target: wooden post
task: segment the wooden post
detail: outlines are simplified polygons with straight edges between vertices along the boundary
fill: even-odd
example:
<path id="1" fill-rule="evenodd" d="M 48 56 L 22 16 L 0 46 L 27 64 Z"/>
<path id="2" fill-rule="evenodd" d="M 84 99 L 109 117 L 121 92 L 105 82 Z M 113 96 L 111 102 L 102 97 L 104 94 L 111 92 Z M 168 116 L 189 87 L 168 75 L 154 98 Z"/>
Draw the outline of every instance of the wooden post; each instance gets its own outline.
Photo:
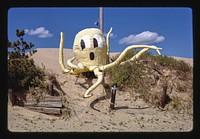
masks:
<path id="1" fill-rule="evenodd" d="M 161 93 L 161 105 L 160 103 L 161 108 L 164 108 L 166 104 L 167 94 L 167 88 L 168 88 L 167 84 L 164 84 L 163 87 L 163 91 Z"/>
<path id="2" fill-rule="evenodd" d="M 100 29 L 103 33 L 104 31 L 104 26 L 103 13 L 103 7 L 100 7 L 99 11 L 99 15 L 100 19 L 99 18 L 100 25 Z"/>
<path id="3" fill-rule="evenodd" d="M 8 89 L 8 104 L 12 106 L 14 106 L 15 102 L 15 99 L 14 94 L 12 89 Z"/>
<path id="4" fill-rule="evenodd" d="M 113 109 L 114 109 L 115 101 L 116 96 L 117 84 L 115 83 L 112 84 L 111 93 L 112 93 L 111 96 L 111 101 L 110 108 Z"/>
<path id="5" fill-rule="evenodd" d="M 50 96 L 54 96 L 53 83 L 51 82 L 49 82 L 48 87 L 48 91 Z"/>

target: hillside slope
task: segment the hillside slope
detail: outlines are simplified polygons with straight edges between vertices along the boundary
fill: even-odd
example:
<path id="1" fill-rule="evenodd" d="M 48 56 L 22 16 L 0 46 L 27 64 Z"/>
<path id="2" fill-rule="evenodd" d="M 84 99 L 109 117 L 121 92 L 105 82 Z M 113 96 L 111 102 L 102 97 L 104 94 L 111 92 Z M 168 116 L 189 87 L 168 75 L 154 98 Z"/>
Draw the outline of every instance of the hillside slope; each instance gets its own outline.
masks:
<path id="1" fill-rule="evenodd" d="M 40 48 L 37 53 L 32 56 L 36 64 L 40 66 L 42 62 L 46 69 L 54 73 L 62 88 L 65 93 L 66 102 L 65 106 L 69 107 L 70 111 L 70 116 L 69 118 L 64 115 L 60 117 L 56 117 L 34 112 L 31 112 L 21 107 L 16 106 L 12 107 L 8 106 L 8 130 L 16 132 L 81 132 L 141 132 L 145 131 L 150 132 L 158 132 L 171 131 L 169 132 L 190 131 L 193 129 L 193 114 L 192 101 L 190 95 L 192 95 L 192 75 L 189 82 L 190 87 L 185 90 L 184 89 L 180 92 L 177 91 L 177 82 L 183 82 L 184 86 L 188 83 L 180 79 L 178 75 L 174 70 L 172 75 L 170 70 L 161 69 L 164 74 L 171 74 L 171 78 L 175 79 L 169 83 L 171 83 L 171 87 L 167 92 L 169 96 L 173 100 L 162 109 L 151 103 L 154 99 L 148 102 L 145 101 L 144 98 L 140 97 L 138 93 L 132 93 L 132 91 L 126 90 L 117 90 L 115 110 L 109 110 L 110 102 L 110 98 L 102 86 L 97 87 L 93 92 L 93 96 L 89 98 L 83 98 L 83 95 L 88 87 L 83 78 L 75 76 L 76 75 L 62 74 L 58 58 L 59 50 L 55 48 L 55 49 Z M 190 111 L 185 111 L 183 107 L 177 110 L 174 106 L 180 106 L 177 97 L 182 101 L 189 102 L 184 104 L 186 105 L 190 103 L 191 108 Z M 65 61 L 73 56 L 71 49 L 65 49 L 64 52 Z M 158 74 L 154 70 L 155 74 L 147 74 L 145 77 L 147 82 L 151 83 L 150 79 L 152 79 L 152 83 L 156 78 L 152 76 Z M 162 89 L 158 81 L 156 83 L 150 92 L 158 92 Z M 108 81 L 108 76 L 106 76 L 106 81 Z M 97 80 L 94 78 L 93 83 Z"/>

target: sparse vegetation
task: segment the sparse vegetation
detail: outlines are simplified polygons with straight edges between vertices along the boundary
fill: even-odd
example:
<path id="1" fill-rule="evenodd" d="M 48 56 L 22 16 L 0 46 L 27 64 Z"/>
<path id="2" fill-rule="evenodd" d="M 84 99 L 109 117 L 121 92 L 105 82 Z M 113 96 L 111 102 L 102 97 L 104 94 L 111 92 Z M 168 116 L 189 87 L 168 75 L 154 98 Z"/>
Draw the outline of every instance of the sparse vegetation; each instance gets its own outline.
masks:
<path id="1" fill-rule="evenodd" d="M 163 55 L 165 56 L 150 56 L 152 60 L 154 60 L 160 65 L 169 69 L 180 70 L 178 71 L 186 72 L 190 72 L 191 70 L 191 68 L 188 64 L 181 60 L 176 60 L 175 58 L 167 56 Z"/>
<path id="2" fill-rule="evenodd" d="M 180 111 L 181 107 L 182 107 L 181 104 L 181 98 L 177 97 L 173 97 L 172 99 L 171 106 L 175 109 L 179 111 Z"/>
<path id="3" fill-rule="evenodd" d="M 29 44 L 25 41 L 24 40 L 24 34 L 25 36 L 24 30 L 18 30 L 17 28 L 16 32 L 16 36 L 20 39 L 14 42 L 8 42 L 8 87 L 20 92 L 26 92 L 31 88 L 40 87 L 40 89 L 43 89 L 44 88 L 43 83 L 45 74 L 44 73 L 40 68 L 35 66 L 34 61 L 32 58 L 31 60 L 29 56 L 35 53 L 37 51 L 35 50 L 31 50 L 31 49 L 34 45 L 31 41 Z"/>
<path id="4" fill-rule="evenodd" d="M 119 88 L 120 89 L 122 90 L 126 88 L 133 88 L 133 87 L 137 90 L 143 91 L 145 90 L 140 90 L 144 88 L 144 86 L 143 81 L 140 79 L 143 74 L 144 66 L 140 64 L 137 64 L 133 62 L 129 64 L 128 63 L 122 66 L 118 65 L 120 66 L 113 67 L 106 72 L 111 76 L 110 81 L 110 83 L 114 83 L 113 82 L 118 84 Z"/>
<path id="5" fill-rule="evenodd" d="M 136 61 L 127 63 L 122 66 L 116 66 L 107 70 L 106 72 L 109 77 L 109 84 L 116 83 L 118 84 L 120 90 L 130 92 L 134 96 L 135 94 L 139 94 L 139 98 L 142 98 L 146 102 L 152 105 L 156 105 L 160 104 L 159 96 L 163 89 L 163 85 L 167 83 L 168 89 L 168 96 L 171 87 L 171 93 L 175 93 L 180 94 L 184 92 L 188 95 L 188 101 L 185 105 L 191 106 L 192 100 L 190 97 L 192 97 L 192 84 L 185 86 L 184 82 L 188 82 L 188 80 L 192 80 L 191 74 L 192 70 L 192 67 L 183 61 L 174 59 L 176 58 L 165 56 L 157 56 L 147 53 L 142 56 Z M 178 111 L 184 106 L 181 105 L 184 100 L 180 97 L 173 97 L 169 107 L 175 109 Z M 136 54 L 136 50 L 128 54 L 124 60 L 130 59 L 134 55 Z M 118 56 L 111 57 L 112 61 L 115 61 Z M 191 108 L 186 106 L 185 107 L 191 112 Z M 168 74 L 165 74 L 167 70 Z"/>
<path id="6" fill-rule="evenodd" d="M 15 90 L 27 90 L 31 87 L 35 87 L 39 85 L 43 82 L 43 78 L 44 74 L 41 69 L 37 68 L 34 64 L 34 61 L 31 59 L 26 59 L 20 58 L 22 59 L 10 59 L 8 62 L 8 86 L 9 88 L 13 88 Z"/>

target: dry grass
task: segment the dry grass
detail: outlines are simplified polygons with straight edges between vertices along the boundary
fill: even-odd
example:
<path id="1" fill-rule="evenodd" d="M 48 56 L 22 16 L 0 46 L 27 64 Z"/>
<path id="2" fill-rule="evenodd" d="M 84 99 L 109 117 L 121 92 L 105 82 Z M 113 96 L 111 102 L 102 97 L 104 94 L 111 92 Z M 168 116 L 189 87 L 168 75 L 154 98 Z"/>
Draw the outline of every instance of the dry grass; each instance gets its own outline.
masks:
<path id="1" fill-rule="evenodd" d="M 163 87 L 165 84 L 168 86 L 168 90 L 166 90 L 166 98 L 171 93 L 186 93 L 188 98 L 188 102 L 184 104 L 191 106 L 192 100 L 192 84 L 188 84 L 192 81 L 192 67 L 183 61 L 174 59 L 174 58 L 166 56 L 157 56 L 147 53 L 142 56 L 137 62 L 131 62 L 127 63 L 122 66 L 118 65 L 107 70 L 106 72 L 109 77 L 109 84 L 116 83 L 118 84 L 120 90 L 128 91 L 133 95 L 139 94 L 139 98 L 142 98 L 146 102 L 152 105 L 159 105 L 161 100 L 159 95 L 163 93 Z M 170 105 L 170 109 L 175 109 L 179 112 L 182 107 L 181 103 L 184 102 L 182 97 L 175 96 L 171 98 Z M 136 52 L 130 52 L 124 60 L 130 59 Z M 114 62 L 119 55 L 118 55 L 111 58 Z M 187 106 L 184 107 L 190 111 L 191 107 Z M 175 85 L 168 83 L 173 80 Z M 168 74 L 165 72 L 168 71 Z"/>

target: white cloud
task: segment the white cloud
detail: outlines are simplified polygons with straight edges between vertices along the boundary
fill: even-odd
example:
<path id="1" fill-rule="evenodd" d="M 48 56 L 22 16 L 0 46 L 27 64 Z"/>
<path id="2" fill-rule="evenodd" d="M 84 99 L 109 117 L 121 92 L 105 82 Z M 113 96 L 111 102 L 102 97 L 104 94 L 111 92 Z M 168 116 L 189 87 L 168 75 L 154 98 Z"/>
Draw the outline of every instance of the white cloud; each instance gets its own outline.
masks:
<path id="1" fill-rule="evenodd" d="M 25 29 L 25 33 L 29 35 L 36 35 L 40 38 L 46 38 L 53 37 L 53 34 L 48 31 L 50 30 L 46 30 L 45 27 L 39 27 L 39 28 L 28 30 L 30 29 Z"/>
<path id="2" fill-rule="evenodd" d="M 119 40 L 119 44 L 128 44 L 126 45 L 135 44 L 153 44 L 161 42 L 165 40 L 165 37 L 164 36 L 160 36 L 155 32 L 145 31 L 139 34 L 134 35 L 130 35 L 127 37 L 125 37 Z"/>

